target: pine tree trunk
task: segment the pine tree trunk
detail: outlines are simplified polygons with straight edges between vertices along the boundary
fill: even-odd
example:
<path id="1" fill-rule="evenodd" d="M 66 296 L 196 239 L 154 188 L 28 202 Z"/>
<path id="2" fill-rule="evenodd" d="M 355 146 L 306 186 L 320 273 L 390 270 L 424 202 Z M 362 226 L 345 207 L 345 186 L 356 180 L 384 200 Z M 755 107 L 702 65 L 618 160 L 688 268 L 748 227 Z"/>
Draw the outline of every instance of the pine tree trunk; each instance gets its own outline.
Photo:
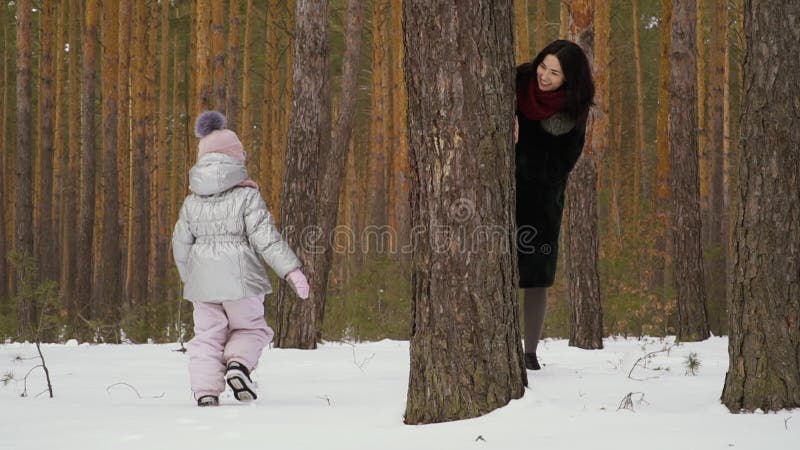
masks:
<path id="1" fill-rule="evenodd" d="M 412 298 L 411 366 L 405 422 L 409 424 L 440 422 L 481 416 L 522 396 L 527 379 L 523 365 L 516 296 L 516 259 L 510 241 L 514 227 L 513 140 L 513 2 L 484 0 L 469 2 L 410 0 L 404 3 L 404 41 L 414 51 L 406 53 L 405 68 L 409 102 L 409 137 L 412 156 L 412 225 L 425 231 L 416 244 L 413 255 Z M 435 242 L 431 235 L 442 227 L 449 229 L 447 242 Z M 481 238 L 479 230 L 501 230 Z"/>
<path id="2" fill-rule="evenodd" d="M 515 63 L 518 65 L 531 60 L 532 58 L 529 39 L 528 12 L 528 0 L 514 0 L 514 4 L 515 50 Z"/>
<path id="3" fill-rule="evenodd" d="M 732 265 L 732 293 L 729 318 L 730 333 L 729 344 L 730 364 L 721 399 L 731 412 L 762 410 L 767 412 L 800 407 L 800 262 L 800 146 L 800 116 L 797 109 L 787 108 L 787 99 L 797 98 L 797 87 L 800 82 L 800 50 L 796 44 L 797 18 L 800 13 L 797 3 L 778 1 L 753 2 L 745 1 L 745 46 L 743 111 L 741 115 L 742 149 L 740 156 L 738 202 L 735 214 Z"/>
<path id="4" fill-rule="evenodd" d="M 6 303 L 9 293 L 9 285 L 10 271 L 7 262 L 8 247 L 7 238 L 10 226 L 11 212 L 7 206 L 10 193 L 6 187 L 10 172 L 8 161 L 11 151 L 5 151 L 0 157 L 0 288 L 0 302 Z M 4 26 L 2 32 L 2 38 L 3 50 L 1 63 L 2 67 L 2 92 L 0 96 L 2 103 L 0 114 L 0 148 L 8 148 L 7 129 L 7 122 L 9 114 L 8 84 L 9 60 L 9 34 L 8 27 Z M 7 24 L 8 20 L 7 8 L 0 8 L 0 23 Z"/>
<path id="5" fill-rule="evenodd" d="M 330 119 L 328 110 L 327 69 L 328 44 L 327 37 L 328 5 L 326 0 L 297 0 L 293 92 L 294 101 L 289 126 L 283 187 L 281 194 L 281 227 L 293 230 L 285 235 L 285 239 L 303 263 L 303 271 L 312 287 L 319 288 L 320 281 L 315 278 L 322 276 L 318 269 L 312 248 L 306 240 L 315 236 L 311 229 L 318 225 L 317 197 L 318 193 L 317 179 L 307 175 L 318 173 L 320 169 L 329 166 L 325 158 L 330 149 Z M 324 295 L 312 290 L 308 299 L 300 301 L 285 283 L 281 283 L 277 297 L 277 307 L 278 323 L 275 342 L 278 347 L 314 349 L 320 336 L 322 316 L 324 312 Z"/>
<path id="6" fill-rule="evenodd" d="M 92 293 L 93 268 L 94 264 L 92 248 L 94 234 L 95 196 L 96 148 L 95 142 L 96 130 L 95 120 L 96 61 L 98 36 L 98 0 L 88 0 L 85 5 L 85 21 L 83 31 L 82 55 L 83 59 L 83 80 L 81 93 L 81 172 L 80 195 L 80 212 L 78 228 L 76 299 L 80 299 L 78 311 L 84 318 L 88 318 L 93 304 Z"/>
<path id="7" fill-rule="evenodd" d="M 33 179 L 33 169 L 34 151 L 32 138 L 33 128 L 32 101 L 32 35 L 31 12 L 32 6 L 30 0 L 21 0 L 16 3 L 17 22 L 16 39 L 17 50 L 16 101 L 17 107 L 16 114 L 17 136 L 16 146 L 15 203 L 14 215 L 15 237 L 14 251 L 21 257 L 33 257 L 33 205 L 32 190 L 27 188 Z M 22 277 L 26 275 L 21 267 L 16 267 L 15 271 L 18 303 L 18 331 L 21 336 L 31 336 L 34 331 L 35 321 L 33 300 L 22 292 Z"/>
<path id="8" fill-rule="evenodd" d="M 120 232 L 120 248 L 124 251 L 121 272 L 121 276 L 123 284 L 122 305 L 126 307 L 131 305 L 132 288 L 131 284 L 133 267 L 131 263 L 134 247 L 131 243 L 131 234 L 130 219 L 132 207 L 132 192 L 130 188 L 131 124 L 131 116 L 130 112 L 131 104 L 130 84 L 131 80 L 131 37 L 133 13 L 133 2 L 120 2 L 119 7 L 119 35 L 118 40 L 119 64 L 117 94 L 119 103 L 118 132 L 118 158 L 117 171 L 120 191 L 119 202 L 121 206 L 119 215 L 121 227 Z"/>
<path id="9" fill-rule="evenodd" d="M 58 9 L 56 4 L 52 2 L 45 2 L 42 7 L 40 26 L 41 48 L 39 76 L 40 80 L 39 95 L 40 106 L 39 111 L 40 136 L 39 149 L 39 177 L 40 194 L 37 200 L 38 218 L 36 242 L 36 254 L 40 269 L 40 280 L 57 280 L 57 274 L 54 243 L 55 230 L 53 226 L 53 166 L 54 158 L 55 88 L 54 81 L 55 75 L 54 48 L 58 31 L 56 27 Z M 3 257 L 5 252 L 0 252 Z"/>
<path id="10" fill-rule="evenodd" d="M 119 39 L 119 3 L 111 2 L 103 5 L 102 16 L 102 42 L 104 43 L 102 55 L 102 113 L 103 189 L 106 199 L 102 207 L 104 229 L 101 244 L 102 261 L 99 268 L 100 289 L 96 297 L 92 315 L 108 323 L 117 324 L 120 318 L 121 276 L 122 259 L 120 241 L 121 230 L 119 212 L 119 206 L 118 151 L 118 125 L 119 95 L 117 86 L 118 80 L 119 53 L 117 44 Z"/>
<path id="11" fill-rule="evenodd" d="M 226 107 L 227 114 L 226 117 L 230 128 L 241 133 L 243 129 L 239 122 L 239 114 L 238 116 L 240 102 L 239 91 L 239 80 L 241 56 L 241 14 L 238 0 L 229 0 L 228 38 L 227 59 L 226 64 L 227 68 Z"/>
<path id="12" fill-rule="evenodd" d="M 76 290 L 77 262 L 77 237 L 75 232 L 78 228 L 78 217 L 79 181 L 80 167 L 79 162 L 81 145 L 80 140 L 81 127 L 75 122 L 75 118 L 79 118 L 81 105 L 80 59 L 82 42 L 81 33 L 82 2 L 75 0 L 71 0 L 69 8 L 65 12 L 69 25 L 69 35 L 70 50 L 68 58 L 69 83 L 67 96 L 68 108 L 65 126 L 67 127 L 68 149 L 64 166 L 66 170 L 61 232 L 63 237 L 62 252 L 62 268 L 61 285 L 64 293 L 69 331 L 74 333 L 78 326 L 78 311 L 79 303 Z"/>
<path id="13" fill-rule="evenodd" d="M 387 131 L 388 111 L 388 53 L 385 30 L 388 24 L 387 13 L 388 2 L 384 0 L 374 0 L 372 15 L 372 74 L 370 120 L 369 217 L 370 233 L 368 234 L 370 255 L 385 253 L 384 228 L 387 224 L 387 192 L 386 188 L 387 172 L 387 157 L 389 150 Z"/>
<path id="14" fill-rule="evenodd" d="M 639 0 L 632 0 L 632 23 L 635 74 L 636 84 L 636 121 L 634 146 L 633 189 L 633 219 L 634 235 L 636 239 L 642 239 L 639 235 L 641 231 L 640 222 L 642 222 L 641 208 L 642 204 L 642 196 L 647 197 L 643 192 L 644 175 L 643 177 L 646 149 L 644 115 L 644 90 L 640 35 Z M 640 276 L 641 266 L 637 264 L 638 270 L 637 276 Z"/>
<path id="15" fill-rule="evenodd" d="M 707 259 L 709 295 L 709 318 L 711 329 L 715 334 L 720 335 L 727 332 L 725 313 L 727 308 L 726 293 L 727 280 L 726 273 L 728 246 L 727 232 L 728 214 L 725 200 L 724 169 L 724 143 L 726 139 L 724 133 L 724 102 L 725 60 L 727 56 L 727 2 L 716 1 L 712 10 L 712 27 L 710 51 L 710 67 L 707 127 L 709 162 L 709 238 L 708 242 L 710 251 Z"/>
<path id="16" fill-rule="evenodd" d="M 548 42 L 547 31 L 547 0 L 536 0 L 534 43 L 534 48 L 528 59 L 533 61 L 533 57 L 546 46 Z"/>
<path id="17" fill-rule="evenodd" d="M 251 99 L 252 97 L 250 80 L 253 75 L 252 51 L 251 48 L 253 44 L 252 40 L 254 7 L 254 0 L 247 0 L 245 14 L 245 30 L 244 35 L 242 81 L 242 101 L 239 109 L 240 113 L 241 122 L 239 135 L 245 149 L 252 152 L 251 162 L 256 168 L 253 179 L 261 179 L 264 174 L 260 167 L 261 155 L 265 150 L 263 145 L 255 145 L 254 141 L 253 124 L 253 110 L 255 106 Z"/>
<path id="18" fill-rule="evenodd" d="M 403 66 L 404 49 L 402 22 L 403 6 L 403 0 L 391 0 L 391 67 L 390 72 L 392 112 L 392 134 L 391 145 L 393 149 L 394 169 L 390 175 L 394 181 L 393 195 L 396 200 L 392 207 L 394 218 L 394 229 L 393 234 L 397 236 L 396 246 L 400 251 L 401 262 L 405 265 L 409 262 L 410 252 L 404 250 L 410 242 L 410 222 L 409 197 L 410 181 L 409 153 L 407 135 L 407 97 Z"/>
<path id="19" fill-rule="evenodd" d="M 152 211 L 154 216 L 155 232 L 152 236 L 154 243 L 153 265 L 155 274 L 152 278 L 153 286 L 151 293 L 154 302 L 160 302 L 164 300 L 169 258 L 171 231 L 169 221 L 168 201 L 169 197 L 168 173 L 169 127 L 169 72 L 170 62 L 169 58 L 170 30 L 170 2 L 161 2 L 160 21 L 159 84 L 158 95 L 158 123 L 156 137 L 157 141 L 153 155 L 153 160 L 155 164 L 155 182 L 151 184 L 154 189 L 154 201 L 155 207 Z M 157 17 L 155 10 L 152 17 Z M 173 95 L 178 95 L 174 90 Z M 149 35 L 154 36 L 154 32 Z"/>
<path id="20" fill-rule="evenodd" d="M 214 109 L 222 112 L 227 116 L 226 84 L 226 67 L 229 62 L 227 52 L 227 43 L 225 31 L 225 2 L 216 0 L 211 2 L 211 21 L 210 26 L 211 52 L 211 59 L 212 81 L 213 90 L 212 98 Z"/>
<path id="21" fill-rule="evenodd" d="M 327 167 L 324 168 L 319 193 L 318 221 L 323 250 L 314 255 L 314 266 L 316 278 L 311 286 L 314 302 L 318 305 L 317 330 L 321 329 L 327 297 L 327 289 L 333 258 L 332 236 L 336 225 L 345 166 L 347 159 L 350 139 L 355 122 L 358 79 L 360 68 L 361 45 L 363 24 L 363 0 L 349 0 L 347 5 L 345 35 L 345 48 L 342 64 L 342 75 L 337 118 L 333 129 L 329 155 L 321 160 L 327 162 Z"/>
<path id="22" fill-rule="evenodd" d="M 599 242 L 597 224 L 597 179 L 599 154 L 593 140 L 595 126 L 594 122 L 596 111 L 593 111 L 586 126 L 588 131 L 583 156 L 579 159 L 569 180 L 566 194 L 568 215 L 568 253 L 567 261 L 569 284 L 570 326 L 570 338 L 569 345 L 587 349 L 603 349 L 602 314 L 598 262 Z M 592 0 L 572 0 L 569 20 L 569 38 L 582 47 L 591 63 L 593 60 L 593 44 L 595 39 L 594 22 L 595 9 Z M 598 127 L 597 132 L 603 132 Z"/>
<path id="23" fill-rule="evenodd" d="M 131 260 L 129 262 L 129 272 L 132 306 L 142 313 L 139 317 L 147 328 L 149 316 L 146 312 L 148 292 L 148 281 L 150 254 L 149 231 L 149 200 L 148 195 L 149 177 L 147 126 L 147 94 L 147 65 L 151 63 L 146 58 L 148 43 L 147 28 L 148 8 L 145 0 L 136 0 L 134 7 L 132 25 L 131 83 L 132 121 L 132 166 L 131 175 L 133 187 L 131 191 L 132 206 L 131 215 L 131 236 L 129 244 L 132 248 Z"/>
<path id="24" fill-rule="evenodd" d="M 656 232 L 653 265 L 653 276 L 651 285 L 657 296 L 662 302 L 667 301 L 664 297 L 667 265 L 669 260 L 667 251 L 667 232 L 670 228 L 669 223 L 669 201 L 670 197 L 669 174 L 670 170 L 669 161 L 669 130 L 670 94 L 669 90 L 670 82 L 670 44 L 672 0 L 661 0 L 661 12 L 658 89 L 658 104 L 656 132 L 656 149 L 657 157 L 654 194 L 654 204 L 656 208 Z"/>
<path id="25" fill-rule="evenodd" d="M 211 47 L 213 38 L 211 32 L 212 4 L 217 2 L 213 0 L 197 0 L 195 13 L 197 29 L 195 35 L 197 49 L 196 54 L 197 63 L 196 72 L 196 83 L 197 105 L 193 117 L 204 110 L 213 109 L 215 104 L 213 96 L 212 71 L 212 49 Z"/>
<path id="26" fill-rule="evenodd" d="M 695 0 L 674 3 L 671 28 L 670 119 L 669 133 L 670 139 L 670 181 L 673 204 L 671 227 L 673 238 L 672 258 L 674 282 L 677 294 L 679 323 L 678 339 L 685 341 L 703 340 L 709 337 L 704 276 L 703 254 L 701 240 L 701 215 L 699 197 L 697 142 L 697 104 L 695 42 Z"/>

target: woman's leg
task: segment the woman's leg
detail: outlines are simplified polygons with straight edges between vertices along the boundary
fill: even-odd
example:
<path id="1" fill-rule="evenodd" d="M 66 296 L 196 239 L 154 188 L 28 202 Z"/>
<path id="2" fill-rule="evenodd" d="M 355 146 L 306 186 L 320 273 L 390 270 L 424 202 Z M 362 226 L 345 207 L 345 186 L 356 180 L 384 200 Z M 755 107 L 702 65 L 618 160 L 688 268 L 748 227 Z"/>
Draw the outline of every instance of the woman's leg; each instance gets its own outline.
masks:
<path id="1" fill-rule="evenodd" d="M 196 398 L 206 395 L 218 396 L 225 389 L 224 374 L 225 366 L 223 360 L 223 352 L 228 332 L 228 320 L 220 303 L 193 302 L 194 309 L 193 314 L 195 336 L 187 345 L 191 386 Z"/>
<path id="2" fill-rule="evenodd" d="M 526 288 L 524 291 L 524 350 L 526 354 L 535 354 L 537 349 L 538 343 L 542 331 L 546 313 L 547 301 L 547 288 Z"/>

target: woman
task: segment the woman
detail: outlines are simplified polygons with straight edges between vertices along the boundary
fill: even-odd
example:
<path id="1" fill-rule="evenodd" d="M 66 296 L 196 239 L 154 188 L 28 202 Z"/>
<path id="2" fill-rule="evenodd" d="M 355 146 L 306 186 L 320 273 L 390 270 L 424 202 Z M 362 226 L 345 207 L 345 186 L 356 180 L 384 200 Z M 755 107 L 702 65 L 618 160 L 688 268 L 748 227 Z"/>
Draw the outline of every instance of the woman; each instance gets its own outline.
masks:
<path id="1" fill-rule="evenodd" d="M 569 175 L 584 147 L 586 119 L 594 98 L 594 85 L 587 57 L 578 45 L 568 41 L 557 40 L 545 47 L 532 62 L 520 65 L 517 69 L 516 79 L 518 140 L 516 145 L 517 221 L 517 245 L 520 288 L 524 288 L 524 342 L 526 367 L 531 370 L 541 369 L 535 354 L 545 317 L 547 301 L 547 288 L 553 285 L 557 263 L 559 234 L 564 204 L 564 195 Z"/>

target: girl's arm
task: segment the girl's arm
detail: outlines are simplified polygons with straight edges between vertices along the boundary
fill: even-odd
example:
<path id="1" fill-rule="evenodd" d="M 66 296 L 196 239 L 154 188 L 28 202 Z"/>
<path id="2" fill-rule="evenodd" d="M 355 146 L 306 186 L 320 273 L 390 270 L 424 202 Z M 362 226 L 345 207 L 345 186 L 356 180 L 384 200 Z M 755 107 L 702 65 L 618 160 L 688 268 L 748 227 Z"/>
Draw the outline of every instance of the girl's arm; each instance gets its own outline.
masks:
<path id="1" fill-rule="evenodd" d="M 178 220 L 175 225 L 172 238 L 173 256 L 177 266 L 182 282 L 186 283 L 187 275 L 187 264 L 191 248 L 195 241 L 195 237 L 190 230 L 186 219 L 185 202 L 181 208 Z"/>
<path id="2" fill-rule="evenodd" d="M 280 278 L 285 279 L 287 274 L 301 267 L 301 263 L 293 251 L 289 248 L 288 243 L 284 240 L 275 226 L 273 216 L 267 209 L 266 205 L 258 191 L 254 189 L 249 198 L 245 210 L 245 226 L 248 239 L 252 247 L 264 260 Z"/>

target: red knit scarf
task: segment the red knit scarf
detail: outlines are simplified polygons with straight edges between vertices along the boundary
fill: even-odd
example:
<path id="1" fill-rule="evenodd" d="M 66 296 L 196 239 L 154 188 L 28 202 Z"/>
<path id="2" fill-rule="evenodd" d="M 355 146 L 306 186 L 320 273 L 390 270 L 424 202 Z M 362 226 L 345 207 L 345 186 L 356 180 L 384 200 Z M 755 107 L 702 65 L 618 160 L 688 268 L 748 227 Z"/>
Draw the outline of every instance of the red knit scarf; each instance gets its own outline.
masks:
<path id="1" fill-rule="evenodd" d="M 539 88 L 537 79 L 534 76 L 530 81 L 528 87 L 527 92 L 517 92 L 517 106 L 519 110 L 524 116 L 530 120 L 542 120 L 547 118 L 562 110 L 564 106 L 565 100 L 564 92 L 560 90 L 554 91 L 543 91 Z"/>

